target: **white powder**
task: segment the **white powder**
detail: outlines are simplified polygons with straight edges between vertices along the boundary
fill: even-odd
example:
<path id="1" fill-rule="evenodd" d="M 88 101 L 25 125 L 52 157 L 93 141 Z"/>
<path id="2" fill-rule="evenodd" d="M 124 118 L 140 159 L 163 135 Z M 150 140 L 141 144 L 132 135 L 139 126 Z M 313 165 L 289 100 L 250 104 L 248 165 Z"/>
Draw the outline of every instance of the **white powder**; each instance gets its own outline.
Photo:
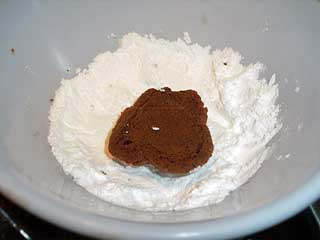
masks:
<path id="1" fill-rule="evenodd" d="M 188 32 L 184 32 L 184 36 L 183 40 L 188 44 L 191 44 L 192 42 L 190 36 Z"/>
<path id="2" fill-rule="evenodd" d="M 107 35 L 107 39 L 111 39 L 112 37 L 114 39 L 118 36 L 116 34 L 112 33 Z"/>
<path id="3" fill-rule="evenodd" d="M 297 127 L 297 131 L 300 132 L 302 130 L 303 126 L 303 122 L 299 123 Z"/>
<path id="4" fill-rule="evenodd" d="M 262 32 L 268 32 L 269 30 L 269 18 L 265 18 L 264 24 L 264 28 L 263 28 Z"/>
<path id="5" fill-rule="evenodd" d="M 76 68 L 75 73 L 78 74 L 81 72 L 81 68 Z"/>
<path id="6" fill-rule="evenodd" d="M 274 75 L 269 82 L 259 78 L 259 74 L 265 67 L 260 63 L 245 66 L 240 63 L 241 55 L 230 48 L 211 51 L 210 47 L 202 47 L 197 44 L 188 44 L 180 39 L 172 42 L 162 39 L 157 39 L 151 35 L 143 37 L 135 33 L 129 33 L 122 38 L 119 49 L 114 52 L 106 52 L 97 56 L 88 68 L 69 80 L 62 80 L 60 88 L 56 91 L 55 100 L 50 110 L 50 130 L 48 138 L 54 154 L 66 173 L 71 175 L 77 183 L 93 194 L 107 201 L 132 208 L 155 211 L 192 208 L 220 202 L 230 193 L 248 180 L 260 167 L 267 154 L 266 145 L 282 126 L 278 121 L 279 106 L 275 104 L 278 93 L 278 89 Z M 177 178 L 161 177 L 144 167 L 134 168 L 121 166 L 104 155 L 105 140 L 123 109 L 129 106 L 146 90 L 152 87 L 159 89 L 166 86 L 174 90 L 193 89 L 197 91 L 208 109 L 208 124 L 215 146 L 213 155 L 206 165 L 195 170 L 187 176 Z"/>

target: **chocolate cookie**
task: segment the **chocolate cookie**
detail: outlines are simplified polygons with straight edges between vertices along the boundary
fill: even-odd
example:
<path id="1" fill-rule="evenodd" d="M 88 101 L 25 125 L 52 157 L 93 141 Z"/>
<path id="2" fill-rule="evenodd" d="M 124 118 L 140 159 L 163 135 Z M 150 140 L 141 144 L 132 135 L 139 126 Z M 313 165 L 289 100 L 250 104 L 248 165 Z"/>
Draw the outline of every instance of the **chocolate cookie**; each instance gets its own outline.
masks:
<path id="1" fill-rule="evenodd" d="M 126 165 L 135 166 L 152 166 L 162 173 L 171 174 L 186 174 L 196 167 L 204 165 L 208 160 L 212 154 L 214 148 L 209 130 L 206 125 L 207 117 L 207 110 L 196 91 L 192 90 L 180 91 L 172 91 L 168 88 L 164 88 L 160 90 L 150 89 L 143 93 L 132 106 L 125 109 L 121 115 L 113 129 L 106 148 L 115 159 Z"/>

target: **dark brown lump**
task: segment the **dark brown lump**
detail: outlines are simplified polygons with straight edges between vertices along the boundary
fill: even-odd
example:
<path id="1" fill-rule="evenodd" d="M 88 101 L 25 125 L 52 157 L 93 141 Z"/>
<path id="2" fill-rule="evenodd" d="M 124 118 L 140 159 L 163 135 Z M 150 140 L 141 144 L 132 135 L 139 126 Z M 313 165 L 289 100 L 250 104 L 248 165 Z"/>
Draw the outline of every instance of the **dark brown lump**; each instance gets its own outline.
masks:
<path id="1" fill-rule="evenodd" d="M 105 152 L 110 154 L 117 160 L 123 164 L 131 166 L 151 166 L 162 173 L 169 174 L 186 174 L 196 167 L 204 165 L 208 160 L 212 154 L 214 148 L 209 130 L 206 125 L 207 119 L 207 110 L 196 91 L 192 90 L 180 91 L 172 91 L 168 88 L 164 88 L 160 90 L 150 89 L 143 93 L 137 100 L 134 105 L 124 110 L 121 115 L 112 131 L 109 139 L 107 139 Z"/>

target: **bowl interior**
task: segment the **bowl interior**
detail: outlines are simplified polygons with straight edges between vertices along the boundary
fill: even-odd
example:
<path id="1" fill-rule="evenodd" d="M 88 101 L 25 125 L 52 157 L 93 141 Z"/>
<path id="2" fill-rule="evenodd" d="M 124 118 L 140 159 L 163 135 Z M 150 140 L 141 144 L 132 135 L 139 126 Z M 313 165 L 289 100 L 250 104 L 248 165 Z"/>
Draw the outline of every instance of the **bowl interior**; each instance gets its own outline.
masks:
<path id="1" fill-rule="evenodd" d="M 301 186 L 316 173 L 320 171 L 320 124 L 320 83 L 318 75 L 320 51 L 318 45 L 320 41 L 319 20 L 320 5 L 317 1 L 288 3 L 275 1 L 262 2 L 242 1 L 214 1 L 174 2 L 160 1 L 153 2 L 73 1 L 12 1 L 0 4 L 0 40 L 1 44 L 0 65 L 1 78 L 0 87 L 0 170 L 13 177 L 31 191 L 39 192 L 65 205 L 91 213 L 115 218 L 146 222 L 185 222 L 231 216 L 261 207 L 278 199 Z M 229 46 L 243 54 L 245 63 L 260 61 L 266 65 L 267 69 L 264 76 L 268 79 L 272 73 L 276 73 L 280 91 L 279 102 L 282 106 L 281 116 L 284 126 L 281 132 L 272 142 L 272 152 L 261 169 L 250 181 L 231 194 L 225 201 L 216 205 L 184 211 L 159 213 L 135 211 L 103 202 L 73 183 L 70 177 L 65 176 L 51 152 L 47 141 L 48 129 L 48 112 L 51 99 L 62 78 L 70 78 L 75 75 L 75 68 L 84 68 L 99 52 L 116 49 L 118 38 L 107 38 L 112 33 L 119 37 L 132 30 L 142 34 L 149 33 L 172 40 L 183 36 L 183 32 L 188 32 L 194 42 L 218 48 Z"/>

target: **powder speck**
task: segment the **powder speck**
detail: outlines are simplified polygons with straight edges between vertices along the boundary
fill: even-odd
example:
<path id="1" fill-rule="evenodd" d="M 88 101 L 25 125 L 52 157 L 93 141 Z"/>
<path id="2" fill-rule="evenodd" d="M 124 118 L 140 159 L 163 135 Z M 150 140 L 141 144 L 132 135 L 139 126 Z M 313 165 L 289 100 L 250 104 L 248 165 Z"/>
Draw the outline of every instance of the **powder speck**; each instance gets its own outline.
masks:
<path id="1" fill-rule="evenodd" d="M 188 32 L 184 32 L 184 40 L 187 44 L 191 44 L 192 42 L 190 36 Z"/>
<path id="2" fill-rule="evenodd" d="M 161 130 L 160 129 L 159 127 L 152 127 L 152 130 L 157 131 Z"/>
<path id="3" fill-rule="evenodd" d="M 265 18 L 264 23 L 264 27 L 262 31 L 262 32 L 266 32 L 269 31 L 269 18 Z"/>
<path id="4" fill-rule="evenodd" d="M 296 86 L 294 90 L 296 93 L 300 92 L 300 87 L 297 86 L 297 88 Z"/>
<path id="5" fill-rule="evenodd" d="M 33 75 L 35 75 L 35 73 L 29 65 L 26 65 L 25 67 L 25 71 Z"/>
<path id="6" fill-rule="evenodd" d="M 117 35 L 113 33 L 111 33 L 107 35 L 107 39 L 113 39 L 117 38 Z"/>

